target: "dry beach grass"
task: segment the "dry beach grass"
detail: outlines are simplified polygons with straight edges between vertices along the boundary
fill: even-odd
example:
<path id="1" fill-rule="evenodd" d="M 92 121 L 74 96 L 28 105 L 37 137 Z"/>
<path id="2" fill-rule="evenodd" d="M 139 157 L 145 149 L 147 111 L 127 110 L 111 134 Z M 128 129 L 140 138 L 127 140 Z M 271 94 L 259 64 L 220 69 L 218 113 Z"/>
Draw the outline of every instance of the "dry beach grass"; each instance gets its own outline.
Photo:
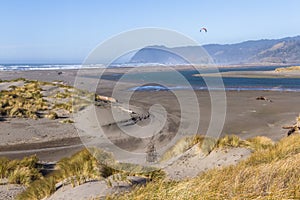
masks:
<path id="1" fill-rule="evenodd" d="M 265 147 L 265 139 L 262 139 L 260 146 L 264 146 L 264 148 L 259 148 L 247 159 L 234 166 L 225 167 L 220 169 L 212 169 L 194 178 L 181 181 L 162 180 L 158 182 L 153 182 L 144 187 L 140 187 L 129 193 L 121 196 L 115 196 L 110 199 L 199 199 L 298 199 L 300 196 L 300 169 L 299 165 L 300 159 L 300 135 L 295 135 L 281 140 L 272 146 L 268 141 Z M 260 139 L 256 137 L 255 142 L 255 147 L 259 143 Z"/>
<path id="2" fill-rule="evenodd" d="M 264 199 L 273 198 L 296 198 L 300 196 L 299 189 L 300 173 L 299 169 L 300 135 L 294 135 L 283 139 L 276 143 L 264 137 L 257 137 L 246 141 L 241 139 L 236 136 L 227 136 L 216 141 L 215 145 L 210 152 L 218 150 L 227 151 L 233 148 L 242 147 L 246 147 L 251 148 L 253 152 L 251 156 L 238 164 L 225 167 L 211 169 L 198 175 L 194 178 L 175 181 L 164 178 L 163 172 L 157 171 L 150 171 L 147 173 L 138 166 L 116 163 L 111 156 L 112 155 L 96 149 L 89 151 L 85 150 L 73 155 L 72 157 L 63 159 L 57 163 L 57 171 L 44 177 L 39 174 L 26 190 L 17 197 L 20 199 L 41 199 L 55 192 L 58 183 L 65 185 L 71 184 L 74 188 L 91 180 L 103 180 L 107 179 L 107 184 L 110 185 L 110 176 L 125 177 L 118 180 L 123 180 L 128 176 L 144 176 L 150 181 L 146 186 L 138 187 L 131 192 L 120 195 L 106 197 L 109 199 L 177 199 L 231 199 L 260 198 Z M 31 165 L 36 162 L 29 158 Z M 109 167 L 113 162 L 114 168 Z M 201 145 L 201 141 L 195 145 Z"/>

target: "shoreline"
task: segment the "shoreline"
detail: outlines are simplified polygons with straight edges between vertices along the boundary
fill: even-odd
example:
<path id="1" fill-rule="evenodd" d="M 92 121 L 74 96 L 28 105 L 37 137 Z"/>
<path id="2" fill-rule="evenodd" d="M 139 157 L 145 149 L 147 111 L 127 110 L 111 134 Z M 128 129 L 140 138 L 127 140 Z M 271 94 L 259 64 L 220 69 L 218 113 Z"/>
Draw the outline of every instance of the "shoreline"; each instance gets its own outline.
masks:
<path id="1" fill-rule="evenodd" d="M 285 67 L 297 65 L 300 63 L 256 63 L 234 64 L 217 64 L 211 63 L 213 64 L 189 64 L 185 65 L 177 64 L 179 65 L 167 64 L 161 64 L 163 65 L 155 64 L 145 64 L 137 65 L 135 64 L 123 66 L 115 66 L 109 67 L 105 66 L 99 67 L 89 67 L 59 68 L 38 68 L 18 69 L 8 70 L 0 69 L 0 72 L 16 72 L 39 71 L 69 71 L 88 70 L 86 71 L 98 70 L 121 71 L 126 71 L 133 68 L 139 71 L 164 71 L 169 69 L 167 68 L 171 68 L 179 70 L 187 70 L 197 68 L 205 69 L 209 69 L 209 67 L 218 68 L 237 68 L 260 67 L 265 67 L 269 66 L 280 67 L 280 66 Z M 0 64 L 0 65 L 17 66 L 28 66 L 32 65 L 34 66 L 38 65 L 45 66 L 58 66 L 56 65 L 63 66 L 70 66 L 68 65 L 77 66 L 82 66 L 82 64 L 24 64 Z M 103 64 L 98 64 L 101 65 Z"/>

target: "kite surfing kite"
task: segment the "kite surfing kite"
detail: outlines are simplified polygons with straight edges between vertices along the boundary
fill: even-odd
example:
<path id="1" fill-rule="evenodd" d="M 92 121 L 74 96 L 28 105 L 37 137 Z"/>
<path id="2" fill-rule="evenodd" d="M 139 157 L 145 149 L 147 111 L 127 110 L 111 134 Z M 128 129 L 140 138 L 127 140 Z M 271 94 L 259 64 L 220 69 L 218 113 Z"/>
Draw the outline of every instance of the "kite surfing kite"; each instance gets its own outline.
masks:
<path id="1" fill-rule="evenodd" d="M 203 28 L 200 29 L 200 32 L 204 31 L 207 32 L 207 29 L 203 27 Z"/>

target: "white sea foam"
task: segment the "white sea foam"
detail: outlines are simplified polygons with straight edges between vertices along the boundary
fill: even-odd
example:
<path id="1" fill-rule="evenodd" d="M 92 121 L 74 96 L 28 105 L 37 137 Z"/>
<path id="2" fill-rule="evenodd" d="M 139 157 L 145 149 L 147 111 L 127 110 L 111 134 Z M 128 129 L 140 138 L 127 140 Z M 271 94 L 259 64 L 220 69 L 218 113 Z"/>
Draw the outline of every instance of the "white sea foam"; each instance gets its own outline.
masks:
<path id="1" fill-rule="evenodd" d="M 99 68 L 103 68 L 107 67 L 111 68 L 134 67 L 142 67 L 163 66 L 170 66 L 171 64 L 151 63 L 113 63 L 108 66 L 107 66 L 103 64 L 83 64 L 85 65 L 77 64 L 1 64 L 0 67 L 0 71 L 15 71 L 36 70 L 59 70 L 76 69 Z M 173 64 L 172 64 L 172 66 L 177 66 Z"/>
<path id="2" fill-rule="evenodd" d="M 80 69 L 85 68 L 83 69 L 92 68 L 102 68 L 105 66 L 101 64 L 82 65 L 78 64 L 37 64 L 24 64 L 16 65 L 8 64 L 6 65 L 4 64 L 0 65 L 0 71 L 16 71 L 35 70 L 61 70 L 76 69 Z"/>

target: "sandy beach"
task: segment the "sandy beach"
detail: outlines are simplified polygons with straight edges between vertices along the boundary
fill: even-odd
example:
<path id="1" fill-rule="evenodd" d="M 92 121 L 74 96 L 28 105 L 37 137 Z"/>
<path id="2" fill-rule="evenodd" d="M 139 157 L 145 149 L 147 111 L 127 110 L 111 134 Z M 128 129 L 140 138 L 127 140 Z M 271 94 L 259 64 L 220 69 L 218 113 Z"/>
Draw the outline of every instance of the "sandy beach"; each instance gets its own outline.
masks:
<path id="1" fill-rule="evenodd" d="M 282 129 L 282 126 L 291 124 L 299 113 L 300 107 L 298 103 L 299 99 L 299 94 L 295 92 L 253 91 L 227 91 L 226 94 L 227 101 L 225 126 L 222 131 L 221 136 L 229 134 L 235 134 L 245 139 L 259 135 L 269 137 L 274 140 L 278 140 L 286 135 L 286 130 Z M 62 124 L 57 120 L 41 119 L 37 120 L 16 118 L 4 118 L 0 120 L 1 125 L 0 136 L 1 134 L 0 155 L 7 156 L 11 158 L 20 158 L 27 155 L 36 154 L 44 161 L 55 161 L 71 154 L 84 147 L 73 124 Z M 151 106 L 155 104 L 160 104 L 167 110 L 167 121 L 157 139 L 157 148 L 163 147 L 174 137 L 177 132 L 181 117 L 180 106 L 174 94 L 170 91 L 140 91 L 133 94 L 130 101 L 131 105 L 143 109 L 139 111 L 141 115 L 146 114 Z M 9 80 L 18 78 L 35 79 L 42 81 L 55 81 L 59 80 L 69 85 L 73 85 L 76 77 L 76 70 L 64 70 L 61 74 L 54 70 L 52 71 L 12 71 L 8 72 L 4 71 L 0 73 L 0 79 L 5 80 Z M 199 128 L 197 133 L 205 135 L 210 121 L 211 115 L 210 94 L 206 91 L 196 91 L 200 112 L 200 119 Z M 112 76 L 111 80 L 107 79 L 101 80 L 101 84 L 97 87 L 97 93 L 104 95 L 111 96 L 110 95 L 116 83 Z M 135 143 L 135 140 L 127 140 L 122 137 L 118 138 L 120 130 L 110 128 L 113 140 L 123 147 L 130 146 L 130 141 Z M 115 73 L 124 73 L 127 69 L 109 69 L 104 73 L 111 75 Z M 136 150 L 144 151 L 148 141 L 142 141 Z M 260 96 L 265 96 L 273 102 L 258 100 L 255 98 Z M 184 95 L 188 96 L 195 91 L 179 91 Z M 125 89 L 131 86 L 129 83 L 123 83 Z M 194 107 L 187 105 L 185 106 L 192 112 Z M 92 70 L 87 70 L 88 73 L 94 74 Z M 118 99 L 121 103 L 123 99 Z"/>
<path id="2" fill-rule="evenodd" d="M 61 119 L 49 119 L 45 118 L 37 119 L 1 117 L 0 122 L 1 126 L 0 133 L 1 140 L 0 147 L 0 155 L 13 159 L 18 159 L 33 155 L 37 155 L 40 161 L 46 163 L 54 163 L 63 158 L 70 156 L 86 147 L 92 147 L 96 140 L 102 149 L 111 143 L 115 146 L 134 154 L 124 154 L 115 148 L 111 150 L 119 161 L 142 164 L 146 161 L 144 156 L 131 158 L 130 155 L 146 152 L 150 141 L 154 142 L 159 157 L 163 155 L 178 139 L 193 134 L 206 135 L 210 122 L 213 126 L 217 123 L 211 120 L 212 116 L 211 93 L 204 90 L 179 90 L 175 93 L 182 97 L 197 96 L 197 104 L 194 104 L 191 98 L 185 98 L 184 106 L 185 116 L 182 112 L 182 106 L 173 91 L 136 91 L 131 95 L 129 109 L 125 106 L 127 90 L 136 84 L 128 82 L 121 82 L 115 78 L 115 74 L 124 74 L 131 68 L 111 69 L 105 70 L 105 77 L 95 89 L 98 95 L 111 96 L 117 82 L 119 85 L 117 103 L 102 103 L 98 106 L 78 112 L 79 120 L 75 120 L 75 123 L 61 123 Z M 300 110 L 299 101 L 299 93 L 295 92 L 263 91 L 226 91 L 226 118 L 219 137 L 233 134 L 243 139 L 252 138 L 256 136 L 265 136 L 276 142 L 287 135 L 287 131 L 281 127 L 293 124 Z M 193 148 L 179 156 L 172 159 L 166 163 L 155 165 L 166 171 L 168 178 L 178 180 L 194 177 L 206 170 L 235 164 L 249 157 L 251 153 L 248 149 L 238 148 L 226 151 L 215 151 L 207 156 L 199 157 L 199 149 Z M 4 71 L 0 73 L 0 80 L 10 80 L 21 78 L 50 82 L 55 82 L 59 81 L 66 85 L 76 85 L 77 71 L 73 70 L 51 71 Z M 113 189 L 107 188 L 102 191 L 97 190 L 98 185 L 105 184 L 101 182 L 92 182 L 83 185 L 81 189 L 75 188 L 76 196 L 80 193 L 82 198 L 109 194 L 115 191 L 119 191 L 119 186 Z M 200 118 L 197 129 L 192 133 L 184 133 L 180 123 L 189 123 L 189 114 L 193 115 L 199 109 Z M 98 71 L 94 69 L 79 72 L 88 78 L 82 80 L 92 82 L 96 80 L 95 74 L 99 74 L 103 68 Z M 64 187 L 51 198 L 55 199 L 67 198 L 74 189 Z M 22 191 L 17 187 L 13 186 L 11 190 L 0 189 L 1 197 L 15 195 L 14 190 Z M 5 82 L 0 85 L 2 90 L 8 89 L 12 85 L 20 86 L 22 82 Z M 152 138 L 153 130 L 145 129 L 136 129 L 136 124 L 143 128 L 149 125 L 159 130 L 156 135 Z M 48 86 L 44 88 L 43 94 L 51 94 L 51 90 L 58 90 L 59 88 Z M 153 109 L 153 105 L 161 105 L 167 113 L 165 117 L 159 110 Z M 150 68 L 139 69 L 140 72 L 149 72 Z M 124 130 L 138 134 L 134 135 L 125 134 Z M 116 109 L 117 115 L 113 115 L 112 108 Z M 266 100 L 257 100 L 257 97 L 264 97 Z M 106 133 L 99 136 L 100 129 Z M 90 187 L 92 192 L 83 192 Z M 225 101 L 221 97 L 215 101 Z M 215 90 L 215 94 L 221 93 Z M 125 186 L 130 189 L 131 185 Z"/>

